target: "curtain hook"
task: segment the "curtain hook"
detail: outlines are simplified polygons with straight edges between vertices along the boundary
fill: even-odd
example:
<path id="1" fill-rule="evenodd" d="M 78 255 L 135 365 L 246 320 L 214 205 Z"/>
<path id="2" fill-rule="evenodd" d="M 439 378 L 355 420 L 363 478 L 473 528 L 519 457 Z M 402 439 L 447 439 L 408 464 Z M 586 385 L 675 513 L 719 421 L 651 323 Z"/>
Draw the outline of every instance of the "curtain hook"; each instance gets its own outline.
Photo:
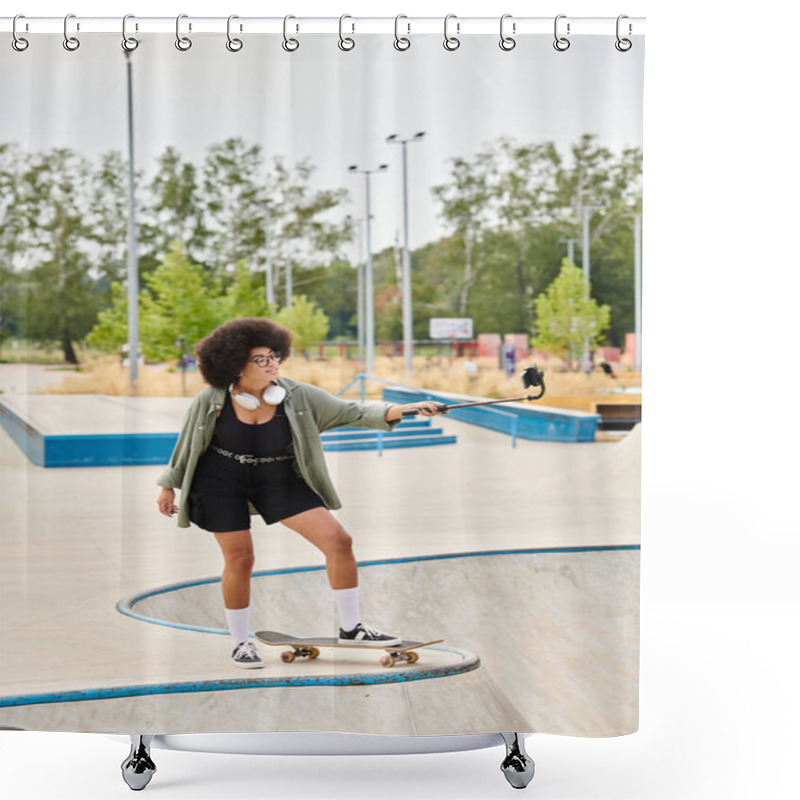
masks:
<path id="1" fill-rule="evenodd" d="M 122 46 L 127 52 L 131 52 L 137 49 L 139 45 L 138 39 L 128 36 L 127 31 L 127 23 L 128 19 L 135 19 L 134 15 L 128 14 L 123 17 L 122 31 L 123 35 Z M 135 29 L 138 31 L 138 24 Z"/>
<path id="2" fill-rule="evenodd" d="M 500 38 L 499 47 L 505 51 L 510 51 L 514 49 L 516 45 L 515 39 L 510 36 L 506 36 L 504 33 L 504 28 L 505 20 L 513 18 L 511 14 L 505 14 L 501 17 L 500 24 Z M 516 24 L 515 21 L 512 25 L 512 33 L 516 34 Z"/>
<path id="3" fill-rule="evenodd" d="M 77 50 L 80 45 L 80 41 L 75 37 L 69 36 L 68 29 L 68 22 L 70 18 L 76 18 L 76 14 L 66 14 L 64 21 L 64 36 L 63 47 L 70 52 Z"/>
<path id="4" fill-rule="evenodd" d="M 395 36 L 394 47 L 399 51 L 404 51 L 409 49 L 411 45 L 410 39 L 406 37 L 400 37 L 399 32 L 399 21 L 402 19 L 408 19 L 406 15 L 402 14 L 395 17 Z M 410 34 L 410 23 L 407 23 L 408 32 L 406 33 Z"/>
<path id="5" fill-rule="evenodd" d="M 28 40 L 20 36 L 17 32 L 17 20 L 27 18 L 23 15 L 19 14 L 13 18 L 12 29 L 12 47 L 18 52 L 22 52 L 28 48 L 29 44 Z M 26 31 L 27 29 L 27 22 L 26 24 Z"/>
<path id="6" fill-rule="evenodd" d="M 192 41 L 189 37 L 181 35 L 180 28 L 180 23 L 182 19 L 188 18 L 188 14 L 179 14 L 176 20 L 176 40 L 175 44 L 177 49 L 184 52 L 190 49 L 192 45 Z M 191 22 L 188 29 L 191 31 Z"/>
<path id="7" fill-rule="evenodd" d="M 343 32 L 343 24 L 345 19 L 352 19 L 351 15 L 345 14 L 340 17 L 339 24 L 339 39 L 338 46 L 343 51 L 349 51 L 354 49 L 355 45 L 354 39 L 349 37 L 344 37 Z M 351 22 L 353 34 L 355 31 L 355 24 Z"/>
<path id="8" fill-rule="evenodd" d="M 458 18 L 455 14 L 448 14 L 444 21 L 444 38 L 443 47 L 449 51 L 456 51 L 460 46 L 460 41 L 457 37 L 460 32 L 460 22 L 456 22 L 456 36 L 449 36 L 448 30 L 449 24 L 449 20 Z"/>
<path id="9" fill-rule="evenodd" d="M 616 37 L 615 48 L 621 52 L 626 52 L 630 50 L 632 46 L 631 40 L 620 36 L 621 20 L 630 18 L 626 15 L 621 15 L 617 18 L 616 25 Z M 630 22 L 628 24 L 628 35 L 632 35 L 632 26 Z"/>
<path id="10" fill-rule="evenodd" d="M 299 47 L 299 41 L 295 38 L 288 38 L 288 21 L 291 19 L 296 19 L 296 17 L 292 15 L 288 15 L 284 18 L 283 31 L 283 36 L 284 40 L 282 44 L 283 49 L 288 52 L 295 52 Z M 296 28 L 296 31 L 299 31 L 299 24 Z"/>
<path id="11" fill-rule="evenodd" d="M 231 52 L 239 52 L 243 46 L 242 40 L 237 38 L 232 37 L 231 31 L 232 27 L 232 21 L 240 18 L 236 15 L 232 15 L 228 17 L 227 24 L 227 35 L 226 48 Z"/>
<path id="12" fill-rule="evenodd" d="M 560 19 L 566 19 L 568 15 L 560 14 L 555 17 L 554 28 L 554 33 L 555 39 L 554 44 L 554 48 L 560 52 L 563 52 L 569 49 L 571 43 L 570 40 L 563 36 L 559 36 L 558 25 Z M 570 23 L 567 21 L 566 30 L 566 34 L 570 35 Z"/>

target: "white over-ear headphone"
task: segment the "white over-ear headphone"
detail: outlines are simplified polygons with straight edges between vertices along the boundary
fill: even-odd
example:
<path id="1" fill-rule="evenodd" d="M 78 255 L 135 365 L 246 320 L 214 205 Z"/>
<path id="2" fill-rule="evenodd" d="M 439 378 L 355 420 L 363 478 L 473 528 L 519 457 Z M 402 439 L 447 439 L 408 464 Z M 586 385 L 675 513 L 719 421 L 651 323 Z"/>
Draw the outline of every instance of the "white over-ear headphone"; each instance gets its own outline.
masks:
<path id="1" fill-rule="evenodd" d="M 236 403 L 247 410 L 253 411 L 259 408 L 260 404 L 258 398 L 251 394 L 242 392 L 237 394 L 233 390 L 234 383 L 230 383 L 229 392 Z M 276 406 L 280 404 L 284 399 L 286 395 L 286 389 L 275 384 L 270 384 L 262 394 L 262 399 L 266 404 Z"/>

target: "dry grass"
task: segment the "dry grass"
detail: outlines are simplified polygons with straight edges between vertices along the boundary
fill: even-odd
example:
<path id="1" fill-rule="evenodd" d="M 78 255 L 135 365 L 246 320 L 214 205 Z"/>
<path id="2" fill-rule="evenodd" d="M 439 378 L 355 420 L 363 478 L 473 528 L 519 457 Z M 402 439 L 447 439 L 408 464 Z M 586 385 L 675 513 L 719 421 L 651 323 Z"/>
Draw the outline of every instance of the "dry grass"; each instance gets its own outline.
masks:
<path id="1" fill-rule="evenodd" d="M 485 358 L 473 359 L 479 369 L 474 376 L 468 372 L 465 358 L 415 357 L 412 375 L 406 375 L 403 358 L 377 357 L 375 363 L 374 376 L 405 385 L 429 390 L 496 398 L 514 397 L 524 393 L 518 376 L 507 377 L 498 367 L 495 359 Z M 128 367 L 121 367 L 118 357 L 106 356 L 87 362 L 80 372 L 71 374 L 40 391 L 44 393 L 130 395 Z M 359 366 L 355 361 L 339 358 L 318 360 L 293 357 L 282 368 L 282 374 L 287 377 L 314 384 L 334 394 L 359 374 Z M 623 383 L 598 372 L 591 374 L 560 372 L 558 362 L 540 363 L 545 372 L 548 405 L 559 398 L 583 398 L 608 392 Z M 199 372 L 190 372 L 183 376 L 171 365 L 146 365 L 140 368 L 137 395 L 142 396 L 192 396 L 205 386 Z M 366 392 L 372 397 L 380 396 L 381 384 L 369 381 Z M 356 395 L 358 387 L 353 387 L 347 395 Z M 635 375 L 621 377 L 628 377 L 635 383 Z"/>

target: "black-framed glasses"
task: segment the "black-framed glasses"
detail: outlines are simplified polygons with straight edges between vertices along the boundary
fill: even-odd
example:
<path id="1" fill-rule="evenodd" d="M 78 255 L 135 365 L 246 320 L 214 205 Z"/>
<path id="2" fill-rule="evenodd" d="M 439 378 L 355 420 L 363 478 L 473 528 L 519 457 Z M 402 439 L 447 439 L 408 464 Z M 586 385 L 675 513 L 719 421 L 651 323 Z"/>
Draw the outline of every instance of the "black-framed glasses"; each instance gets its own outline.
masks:
<path id="1" fill-rule="evenodd" d="M 277 365 L 281 364 L 283 356 L 273 353 L 268 355 L 257 355 L 249 359 L 248 361 L 254 363 L 259 367 L 266 367 L 270 362 L 274 362 Z"/>

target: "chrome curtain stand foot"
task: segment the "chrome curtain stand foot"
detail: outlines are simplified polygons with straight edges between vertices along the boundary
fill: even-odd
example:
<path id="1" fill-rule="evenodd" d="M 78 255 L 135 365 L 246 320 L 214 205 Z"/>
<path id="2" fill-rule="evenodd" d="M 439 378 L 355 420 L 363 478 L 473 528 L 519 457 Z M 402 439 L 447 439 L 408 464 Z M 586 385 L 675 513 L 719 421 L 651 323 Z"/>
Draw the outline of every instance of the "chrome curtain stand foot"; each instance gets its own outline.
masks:
<path id="1" fill-rule="evenodd" d="M 510 785 L 517 789 L 525 789 L 534 776 L 535 770 L 535 764 L 525 751 L 523 735 L 518 733 L 503 733 L 502 736 L 505 742 L 507 754 L 500 767 Z"/>
<path id="2" fill-rule="evenodd" d="M 145 788 L 149 783 L 157 768 L 150 756 L 150 745 L 154 737 L 150 735 L 130 735 L 131 743 L 131 752 L 121 766 L 123 779 L 132 790 L 139 791 Z"/>

